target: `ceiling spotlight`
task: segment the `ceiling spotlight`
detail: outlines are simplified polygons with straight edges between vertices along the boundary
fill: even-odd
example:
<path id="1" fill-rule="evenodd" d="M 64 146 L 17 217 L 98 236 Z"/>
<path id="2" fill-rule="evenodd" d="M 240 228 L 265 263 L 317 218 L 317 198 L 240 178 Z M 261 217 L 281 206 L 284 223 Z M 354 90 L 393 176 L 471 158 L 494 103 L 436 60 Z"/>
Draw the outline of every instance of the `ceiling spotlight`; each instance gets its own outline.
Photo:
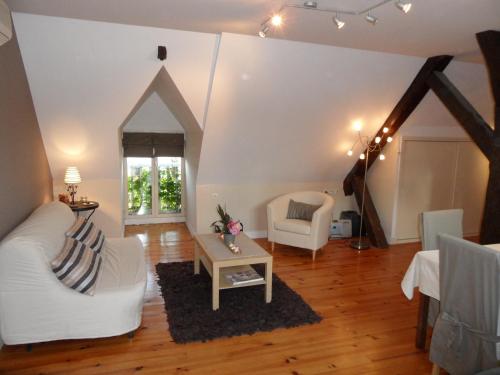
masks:
<path id="1" fill-rule="evenodd" d="M 377 144 L 380 143 L 381 139 L 381 137 L 377 136 L 375 139 L 375 143 Z"/>
<path id="2" fill-rule="evenodd" d="M 282 25 L 282 20 L 283 22 L 282 16 L 280 14 L 276 14 L 271 18 L 271 22 L 273 26 L 278 27 Z"/>
<path id="3" fill-rule="evenodd" d="M 400 0 L 395 3 L 396 7 L 406 14 L 407 13 L 409 12 L 412 6 L 412 3 L 408 2 L 405 2 Z"/>
<path id="4" fill-rule="evenodd" d="M 384 159 L 385 161 L 385 155 L 384 154 L 380 154 L 379 157 L 379 159 L 383 161 Z"/>
<path id="5" fill-rule="evenodd" d="M 334 22 L 337 28 L 337 29 L 341 29 L 345 26 L 345 22 L 341 21 L 338 17 L 339 16 L 335 16 L 333 19 Z"/>
<path id="6" fill-rule="evenodd" d="M 366 159 L 365 158 L 365 154 L 363 153 L 359 155 L 361 156 L 359 158 L 362 160 Z"/>
<path id="7" fill-rule="evenodd" d="M 387 142 L 390 143 L 393 141 L 393 138 L 389 136 L 388 138 L 387 136 Z"/>
<path id="8" fill-rule="evenodd" d="M 347 154 L 348 156 L 352 156 L 353 155 L 353 151 L 352 150 L 348 150 Z"/>
<path id="9" fill-rule="evenodd" d="M 261 38 L 266 38 L 267 34 L 269 31 L 269 26 L 265 25 L 261 28 L 261 29 L 258 34 Z"/>
<path id="10" fill-rule="evenodd" d="M 316 9 L 318 5 L 316 1 L 305 1 L 303 4 L 304 8 L 312 9 Z"/>
<path id="11" fill-rule="evenodd" d="M 386 133 L 390 130 L 386 127 L 383 128 L 383 133 Z"/>
<path id="12" fill-rule="evenodd" d="M 365 18 L 367 22 L 372 23 L 370 24 L 374 25 L 378 22 L 378 18 L 374 16 L 369 13 L 368 13 Z"/>

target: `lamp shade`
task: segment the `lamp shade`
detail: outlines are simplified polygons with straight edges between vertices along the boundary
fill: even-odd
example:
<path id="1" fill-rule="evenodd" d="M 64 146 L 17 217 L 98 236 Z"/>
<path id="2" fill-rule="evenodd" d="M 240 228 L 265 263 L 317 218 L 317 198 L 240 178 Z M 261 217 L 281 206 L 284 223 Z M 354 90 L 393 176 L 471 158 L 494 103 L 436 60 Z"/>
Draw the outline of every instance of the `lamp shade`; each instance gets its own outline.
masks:
<path id="1" fill-rule="evenodd" d="M 67 184 L 76 184 L 81 183 L 81 179 L 80 174 L 77 168 L 72 166 L 67 168 L 65 173 L 64 182 Z"/>

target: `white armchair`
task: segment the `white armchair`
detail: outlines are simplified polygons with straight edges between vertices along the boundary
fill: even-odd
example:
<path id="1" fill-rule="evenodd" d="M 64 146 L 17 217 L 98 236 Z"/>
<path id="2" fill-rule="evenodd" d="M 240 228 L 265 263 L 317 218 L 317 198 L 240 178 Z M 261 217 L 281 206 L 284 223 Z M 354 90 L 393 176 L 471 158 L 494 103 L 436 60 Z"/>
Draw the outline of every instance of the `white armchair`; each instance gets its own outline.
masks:
<path id="1" fill-rule="evenodd" d="M 274 251 L 274 243 L 288 245 L 307 249 L 312 251 L 312 257 L 314 261 L 317 250 L 323 247 L 328 241 L 330 230 L 334 200 L 330 195 L 319 192 L 309 191 L 292 193 L 281 196 L 270 202 L 267 207 L 268 227 L 268 239 L 272 244 L 272 251 Z M 292 219 L 287 219 L 288 206 L 291 199 L 295 201 L 306 203 L 313 205 L 322 205 L 314 213 L 311 221 Z"/>

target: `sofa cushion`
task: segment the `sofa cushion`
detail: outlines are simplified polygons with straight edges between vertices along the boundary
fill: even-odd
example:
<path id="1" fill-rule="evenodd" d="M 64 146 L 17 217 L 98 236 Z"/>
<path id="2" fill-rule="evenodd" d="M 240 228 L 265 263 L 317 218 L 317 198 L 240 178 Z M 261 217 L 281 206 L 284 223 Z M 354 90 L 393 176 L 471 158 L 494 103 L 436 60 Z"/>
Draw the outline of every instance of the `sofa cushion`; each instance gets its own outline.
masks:
<path id="1" fill-rule="evenodd" d="M 287 219 L 294 219 L 312 221 L 312 218 L 315 211 L 321 207 L 321 205 L 313 205 L 302 202 L 297 202 L 290 198 L 287 214 Z"/>
<path id="2" fill-rule="evenodd" d="M 144 252 L 142 244 L 138 238 L 134 237 L 128 237 L 126 238 L 113 238 L 106 240 L 105 249 L 102 254 L 103 259 L 102 274 L 97 283 L 96 290 L 96 295 L 101 292 L 126 288 L 143 283 L 146 278 L 146 269 Z"/>
<path id="3" fill-rule="evenodd" d="M 287 232 L 305 235 L 309 235 L 311 232 L 311 222 L 305 220 L 291 219 L 286 219 L 284 220 L 275 222 L 274 225 L 275 229 Z"/>
<path id="4" fill-rule="evenodd" d="M 102 231 L 95 226 L 94 223 L 81 216 L 77 218 L 77 219 L 71 228 L 66 232 L 66 236 L 73 238 L 83 243 L 88 246 L 93 250 L 99 253 L 102 248 L 104 243 L 105 237 Z"/>
<path id="5" fill-rule="evenodd" d="M 102 259 L 100 254 L 81 242 L 72 238 L 67 238 L 64 247 L 56 258 L 51 262 L 52 270 L 58 279 L 67 286 L 81 293 L 93 295 L 96 284 L 101 268 Z"/>

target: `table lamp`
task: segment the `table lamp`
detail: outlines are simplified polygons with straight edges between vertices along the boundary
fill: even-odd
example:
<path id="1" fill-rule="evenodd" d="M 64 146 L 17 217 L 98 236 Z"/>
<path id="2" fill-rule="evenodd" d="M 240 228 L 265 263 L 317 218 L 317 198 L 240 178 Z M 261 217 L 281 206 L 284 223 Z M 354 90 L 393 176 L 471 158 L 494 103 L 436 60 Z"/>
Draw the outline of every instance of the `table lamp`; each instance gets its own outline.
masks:
<path id="1" fill-rule="evenodd" d="M 71 204 L 74 206 L 75 202 L 74 198 L 77 190 L 78 184 L 81 183 L 81 179 L 80 174 L 77 168 L 78 167 L 71 166 L 66 169 L 64 180 L 64 181 L 67 186 L 67 190 L 71 196 Z"/>

